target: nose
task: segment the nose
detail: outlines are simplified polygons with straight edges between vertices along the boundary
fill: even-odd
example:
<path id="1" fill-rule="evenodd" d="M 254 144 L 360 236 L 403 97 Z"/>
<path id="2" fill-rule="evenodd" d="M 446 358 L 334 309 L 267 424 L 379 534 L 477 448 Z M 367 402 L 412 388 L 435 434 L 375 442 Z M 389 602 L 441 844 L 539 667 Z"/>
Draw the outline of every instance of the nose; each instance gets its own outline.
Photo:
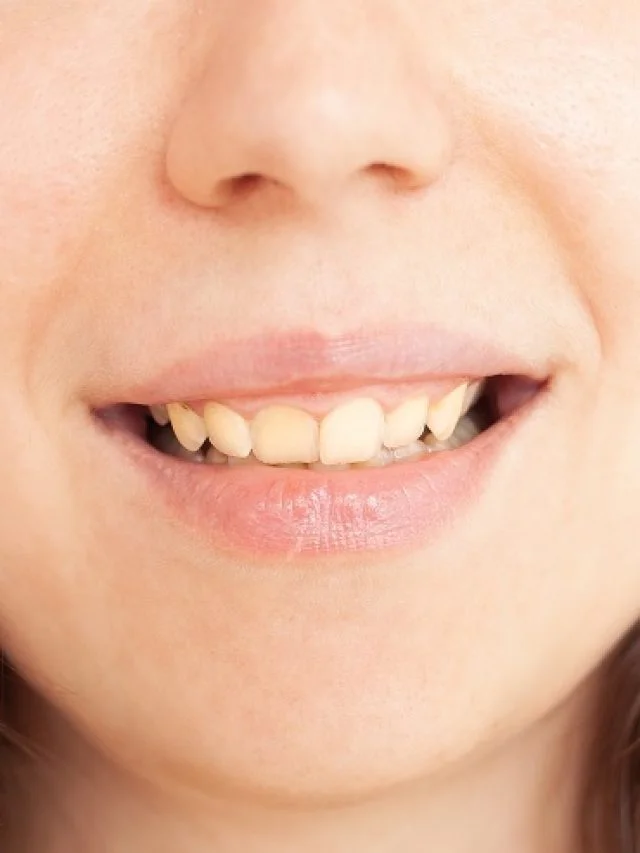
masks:
<path id="1" fill-rule="evenodd" d="M 279 192 L 295 197 L 297 203 L 316 206 L 329 205 L 366 184 L 385 188 L 388 192 L 415 191 L 436 181 L 450 161 L 452 145 L 450 128 L 427 59 L 416 47 L 413 30 L 396 10 L 401 4 L 373 0 L 369 3 L 351 3 L 339 0 L 262 0 L 258 3 L 237 1 L 208 23 L 203 70 L 188 90 L 170 132 L 166 157 L 167 176 L 177 191 L 189 201 L 203 207 L 224 208 L 254 193 Z"/>

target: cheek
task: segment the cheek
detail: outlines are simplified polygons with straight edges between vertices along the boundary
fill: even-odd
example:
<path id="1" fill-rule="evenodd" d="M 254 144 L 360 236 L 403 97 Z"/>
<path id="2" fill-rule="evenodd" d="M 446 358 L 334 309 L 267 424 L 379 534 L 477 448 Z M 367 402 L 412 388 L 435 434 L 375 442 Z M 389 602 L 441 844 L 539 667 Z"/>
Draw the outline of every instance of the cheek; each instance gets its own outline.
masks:
<path id="1" fill-rule="evenodd" d="M 554 0 L 547 0 L 548 12 L 541 11 L 538 29 L 532 16 L 532 34 L 526 41 L 522 37 L 522 20 L 517 40 L 497 45 L 490 66 L 473 81 L 465 75 L 464 86 L 478 105 L 486 134 L 512 170 L 522 190 L 532 198 L 546 220 L 550 236 L 567 267 L 568 278 L 599 336 L 604 374 L 629 388 L 634 387 L 640 370 L 640 349 L 636 342 L 640 300 L 640 123 L 637 118 L 640 95 L 640 11 L 623 1 L 619 19 L 625 18 L 625 27 L 614 27 L 604 5 L 593 0 L 586 12 L 567 6 L 563 13 Z"/>
<path id="2" fill-rule="evenodd" d="M 29 339 L 40 339 L 48 322 L 58 313 L 71 285 L 72 273 L 89 238 L 100 229 L 109 198 L 126 194 L 133 153 L 147 150 L 144 137 L 158 128 L 150 119 L 150 109 L 156 111 L 170 75 L 179 76 L 170 58 L 176 52 L 178 26 L 168 35 L 170 22 L 179 23 L 176 3 L 152 4 L 143 0 L 134 4 L 116 3 L 57 4 L 47 14 L 28 3 L 28 14 L 17 4 L 0 4 L 0 30 L 3 35 L 3 51 L 0 57 L 0 102 L 6 127 L 0 134 L 0 296 L 5 307 L 0 317 L 0 357 L 6 362 L 8 356 L 20 365 Z M 166 69 L 165 77 L 143 73 L 150 66 Z M 160 51 L 164 57 L 162 65 L 157 61 Z"/>

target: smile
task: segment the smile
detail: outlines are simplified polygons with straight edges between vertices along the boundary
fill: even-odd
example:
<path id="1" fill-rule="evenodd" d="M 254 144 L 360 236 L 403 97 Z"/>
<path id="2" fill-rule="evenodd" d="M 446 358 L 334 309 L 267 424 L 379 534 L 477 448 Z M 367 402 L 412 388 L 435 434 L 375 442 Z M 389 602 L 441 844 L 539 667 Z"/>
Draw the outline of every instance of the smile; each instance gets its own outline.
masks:
<path id="1" fill-rule="evenodd" d="M 374 551 L 411 546 L 440 533 L 478 497 L 493 462 L 548 383 L 539 376 L 505 372 L 482 376 L 477 372 L 456 373 L 456 366 L 417 378 L 407 375 L 382 381 L 384 353 L 377 349 L 374 383 L 355 376 L 334 352 L 328 360 L 324 343 L 320 361 L 331 362 L 334 376 L 300 378 L 292 388 L 284 382 L 256 391 L 220 386 L 220 393 L 185 399 L 128 400 L 94 408 L 96 423 L 143 472 L 147 483 L 161 492 L 164 505 L 185 524 L 218 548 L 266 557 Z M 164 383 L 161 379 L 151 394 L 158 397 Z"/>

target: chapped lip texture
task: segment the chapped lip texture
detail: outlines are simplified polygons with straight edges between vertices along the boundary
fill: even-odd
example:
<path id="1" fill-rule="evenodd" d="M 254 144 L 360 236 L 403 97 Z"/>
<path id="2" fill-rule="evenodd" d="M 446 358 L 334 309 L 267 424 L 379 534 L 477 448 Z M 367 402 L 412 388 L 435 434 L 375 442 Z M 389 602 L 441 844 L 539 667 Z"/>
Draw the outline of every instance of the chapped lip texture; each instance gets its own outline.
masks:
<path id="1" fill-rule="evenodd" d="M 229 467 L 190 463 L 158 452 L 141 440 L 127 433 L 118 433 L 128 458 L 141 468 L 152 491 L 159 494 L 167 511 L 211 547 L 255 557 L 291 558 L 295 556 L 341 554 L 419 547 L 438 537 L 478 499 L 491 468 L 506 440 L 524 414 L 522 409 L 459 449 L 432 454 L 415 461 L 385 467 L 331 472 L 270 467 Z"/>

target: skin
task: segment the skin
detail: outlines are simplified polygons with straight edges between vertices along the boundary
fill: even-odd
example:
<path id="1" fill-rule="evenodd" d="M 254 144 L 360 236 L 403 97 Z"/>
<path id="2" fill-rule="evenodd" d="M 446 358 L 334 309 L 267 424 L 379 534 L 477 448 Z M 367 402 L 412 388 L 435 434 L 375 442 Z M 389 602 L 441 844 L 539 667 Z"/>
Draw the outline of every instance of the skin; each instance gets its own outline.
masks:
<path id="1" fill-rule="evenodd" d="M 640 354 L 635 327 L 640 310 L 640 121 L 640 8 L 635 0 L 367 0 L 260 0 L 29 0 L 5 0 L 0 7 L 0 235 L 0 385 L 3 510 L 0 520 L 0 633 L 6 652 L 28 684 L 16 698 L 23 731 L 46 747 L 50 759 L 22 773 L 9 796 L 15 826 L 3 849 L 169 851 L 448 851 L 548 853 L 575 850 L 575 798 L 601 658 L 636 619 L 640 599 L 635 508 L 640 500 Z M 214 551 L 165 518 L 138 480 L 103 460 L 86 406 L 220 333 L 241 336 L 300 326 L 328 334 L 415 317 L 494 337 L 552 369 L 550 397 L 523 430 L 516 453 L 505 453 L 483 497 L 452 533 L 424 549 L 378 558 L 272 566 Z M 261 176 L 250 192 L 223 182 L 246 172 Z"/>

